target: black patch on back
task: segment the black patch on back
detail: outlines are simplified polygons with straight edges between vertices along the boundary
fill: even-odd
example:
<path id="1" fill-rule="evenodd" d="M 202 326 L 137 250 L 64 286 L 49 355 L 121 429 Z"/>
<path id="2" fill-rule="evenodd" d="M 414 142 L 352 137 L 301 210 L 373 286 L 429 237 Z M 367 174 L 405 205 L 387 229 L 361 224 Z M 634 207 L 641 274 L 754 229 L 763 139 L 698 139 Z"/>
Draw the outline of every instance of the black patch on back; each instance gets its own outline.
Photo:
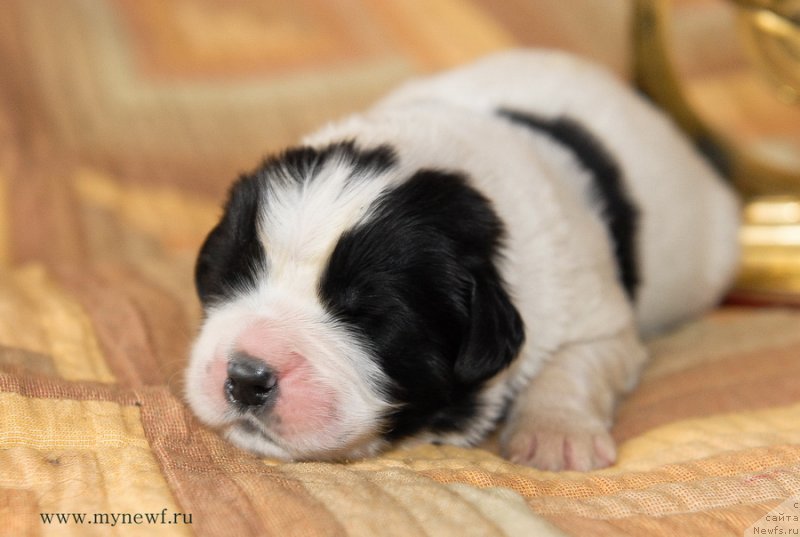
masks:
<path id="1" fill-rule="evenodd" d="M 360 149 L 350 140 L 321 148 L 303 147 L 294 148 L 266 160 L 253 173 L 242 175 L 231 187 L 222 218 L 206 239 L 199 254 L 195 269 L 195 283 L 200 298 L 204 306 L 226 299 L 255 286 L 257 278 L 267 270 L 265 253 L 258 235 L 258 217 L 269 201 L 271 191 L 278 187 L 300 186 L 315 179 L 323 167 L 334 158 L 351 167 L 350 180 L 361 180 L 384 172 L 395 166 L 396 158 L 394 151 L 386 145 L 364 150 Z"/>
<path id="2" fill-rule="evenodd" d="M 395 440 L 425 430 L 440 432 L 462 430 L 476 414 L 477 395 L 484 381 L 503 369 L 515 357 L 524 338 L 523 322 L 510 300 L 495 266 L 504 230 L 488 201 L 458 174 L 434 170 L 421 170 L 406 182 L 384 193 L 372 206 L 372 217 L 343 234 L 335 248 L 318 287 L 321 301 L 328 311 L 369 345 L 386 374 L 393 380 L 392 399 L 403 406 L 389 417 L 388 439 Z"/>
<path id="3" fill-rule="evenodd" d="M 635 300 L 639 280 L 637 239 L 638 211 L 626 191 L 621 172 L 614 160 L 598 140 L 579 123 L 568 118 L 545 119 L 513 110 L 501 109 L 498 114 L 512 122 L 548 136 L 571 150 L 582 166 L 592 174 L 594 195 L 602 204 L 604 218 L 612 239 L 618 270 L 619 278 L 630 300 Z"/>
<path id="4" fill-rule="evenodd" d="M 696 148 L 700 153 L 717 173 L 721 177 L 729 182 L 733 174 L 733 163 L 731 154 L 721 145 L 715 140 L 709 136 L 700 136 L 694 140 Z"/>

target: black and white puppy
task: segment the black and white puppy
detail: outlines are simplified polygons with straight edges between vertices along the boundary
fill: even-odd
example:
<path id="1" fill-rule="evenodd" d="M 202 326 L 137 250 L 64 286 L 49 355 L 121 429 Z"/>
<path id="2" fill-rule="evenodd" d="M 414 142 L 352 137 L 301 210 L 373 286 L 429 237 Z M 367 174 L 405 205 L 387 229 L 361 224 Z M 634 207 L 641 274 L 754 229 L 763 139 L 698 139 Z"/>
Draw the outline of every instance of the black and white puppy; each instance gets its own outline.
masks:
<path id="1" fill-rule="evenodd" d="M 613 463 L 616 449 L 609 433 L 616 398 L 634 385 L 647 354 L 639 338 L 692 317 L 715 305 L 732 279 L 737 261 L 738 204 L 732 192 L 666 118 L 601 68 L 557 52 L 515 51 L 493 56 L 459 69 L 405 85 L 367 111 L 328 126 L 234 183 L 222 219 L 204 243 L 197 265 L 196 282 L 206 315 L 187 370 L 187 398 L 201 420 L 222 430 L 233 443 L 263 455 L 291 460 L 348 459 L 372 455 L 389 446 L 423 441 L 465 445 L 477 443 L 505 416 L 500 444 L 511 460 L 545 469 L 592 469 Z"/>

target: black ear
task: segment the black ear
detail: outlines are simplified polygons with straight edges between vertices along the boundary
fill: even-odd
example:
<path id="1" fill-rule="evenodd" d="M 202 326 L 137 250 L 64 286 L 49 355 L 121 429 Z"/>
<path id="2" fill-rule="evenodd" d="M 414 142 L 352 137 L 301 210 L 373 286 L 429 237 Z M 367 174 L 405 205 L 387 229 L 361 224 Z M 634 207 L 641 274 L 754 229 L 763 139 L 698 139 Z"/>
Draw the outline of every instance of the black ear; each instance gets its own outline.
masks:
<path id="1" fill-rule="evenodd" d="M 263 269 L 266 262 L 264 252 L 258 236 L 258 216 L 263 190 L 259 180 L 251 176 L 245 176 L 235 183 L 230 191 L 222 219 L 207 237 L 200 251 L 195 268 L 195 282 L 197 291 L 202 303 L 206 306 L 213 301 L 227 297 L 241 289 L 254 284 L 259 271 Z"/>
<path id="2" fill-rule="evenodd" d="M 206 238 L 199 253 L 195 267 L 195 284 L 198 295 L 203 304 L 209 303 L 214 296 L 219 295 L 221 290 L 222 270 L 227 257 L 226 246 L 229 234 L 228 226 L 222 221 L 216 225 Z"/>
<path id="3" fill-rule="evenodd" d="M 494 269 L 489 269 L 474 277 L 471 297 L 469 326 L 467 336 L 455 364 L 455 376 L 463 383 L 468 385 L 481 382 L 495 375 L 510 363 L 516 356 L 525 338 L 524 326 L 521 318 L 504 287 L 501 279 Z"/>

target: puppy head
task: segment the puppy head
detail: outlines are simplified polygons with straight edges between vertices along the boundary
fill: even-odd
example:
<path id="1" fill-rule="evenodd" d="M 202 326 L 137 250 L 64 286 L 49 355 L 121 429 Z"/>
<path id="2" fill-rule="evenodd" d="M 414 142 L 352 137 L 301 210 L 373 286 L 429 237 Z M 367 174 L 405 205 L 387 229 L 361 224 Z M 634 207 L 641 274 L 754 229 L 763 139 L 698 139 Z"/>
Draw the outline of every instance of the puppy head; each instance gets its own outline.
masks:
<path id="1" fill-rule="evenodd" d="M 345 142 L 322 149 L 302 148 L 286 152 L 240 180 L 232 187 L 223 217 L 204 243 L 196 266 L 196 283 L 206 316 L 193 350 L 187 374 L 187 398 L 195 413 L 208 424 L 223 429 L 234 443 L 261 454 L 288 459 L 338 459 L 370 455 L 391 442 L 415 437 L 475 440 L 496 412 L 482 398 L 484 385 L 514 358 L 523 340 L 523 325 L 504 288 L 496 266 L 503 229 L 489 202 L 457 174 L 424 169 L 403 177 L 393 152 L 385 146 L 365 151 Z"/>

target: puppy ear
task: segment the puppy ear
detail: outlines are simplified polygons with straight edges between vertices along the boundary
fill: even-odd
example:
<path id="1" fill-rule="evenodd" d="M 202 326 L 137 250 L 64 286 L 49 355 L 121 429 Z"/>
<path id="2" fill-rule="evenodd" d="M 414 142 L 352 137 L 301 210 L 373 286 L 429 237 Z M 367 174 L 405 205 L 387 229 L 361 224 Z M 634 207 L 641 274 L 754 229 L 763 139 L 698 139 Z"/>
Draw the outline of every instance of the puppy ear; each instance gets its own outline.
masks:
<path id="1" fill-rule="evenodd" d="M 222 275 L 224 252 L 227 248 L 226 244 L 229 239 L 230 231 L 226 221 L 217 224 L 205 239 L 198 256 L 195 266 L 195 286 L 200 299 L 203 304 L 207 304 L 220 292 Z"/>
<path id="2" fill-rule="evenodd" d="M 468 385 L 479 383 L 495 375 L 510 363 L 516 356 L 525 338 L 523 322 L 504 287 L 496 270 L 492 269 L 473 277 L 468 333 L 455 364 L 455 376 L 463 383 Z"/>
<path id="3" fill-rule="evenodd" d="M 256 177 L 244 176 L 231 187 L 222 218 L 215 228 L 209 234 L 201 248 L 195 267 L 195 282 L 197 291 L 202 303 L 207 305 L 217 299 L 226 297 L 244 288 L 254 285 L 260 271 L 264 270 L 266 259 L 258 234 L 258 215 L 264 188 Z"/>

